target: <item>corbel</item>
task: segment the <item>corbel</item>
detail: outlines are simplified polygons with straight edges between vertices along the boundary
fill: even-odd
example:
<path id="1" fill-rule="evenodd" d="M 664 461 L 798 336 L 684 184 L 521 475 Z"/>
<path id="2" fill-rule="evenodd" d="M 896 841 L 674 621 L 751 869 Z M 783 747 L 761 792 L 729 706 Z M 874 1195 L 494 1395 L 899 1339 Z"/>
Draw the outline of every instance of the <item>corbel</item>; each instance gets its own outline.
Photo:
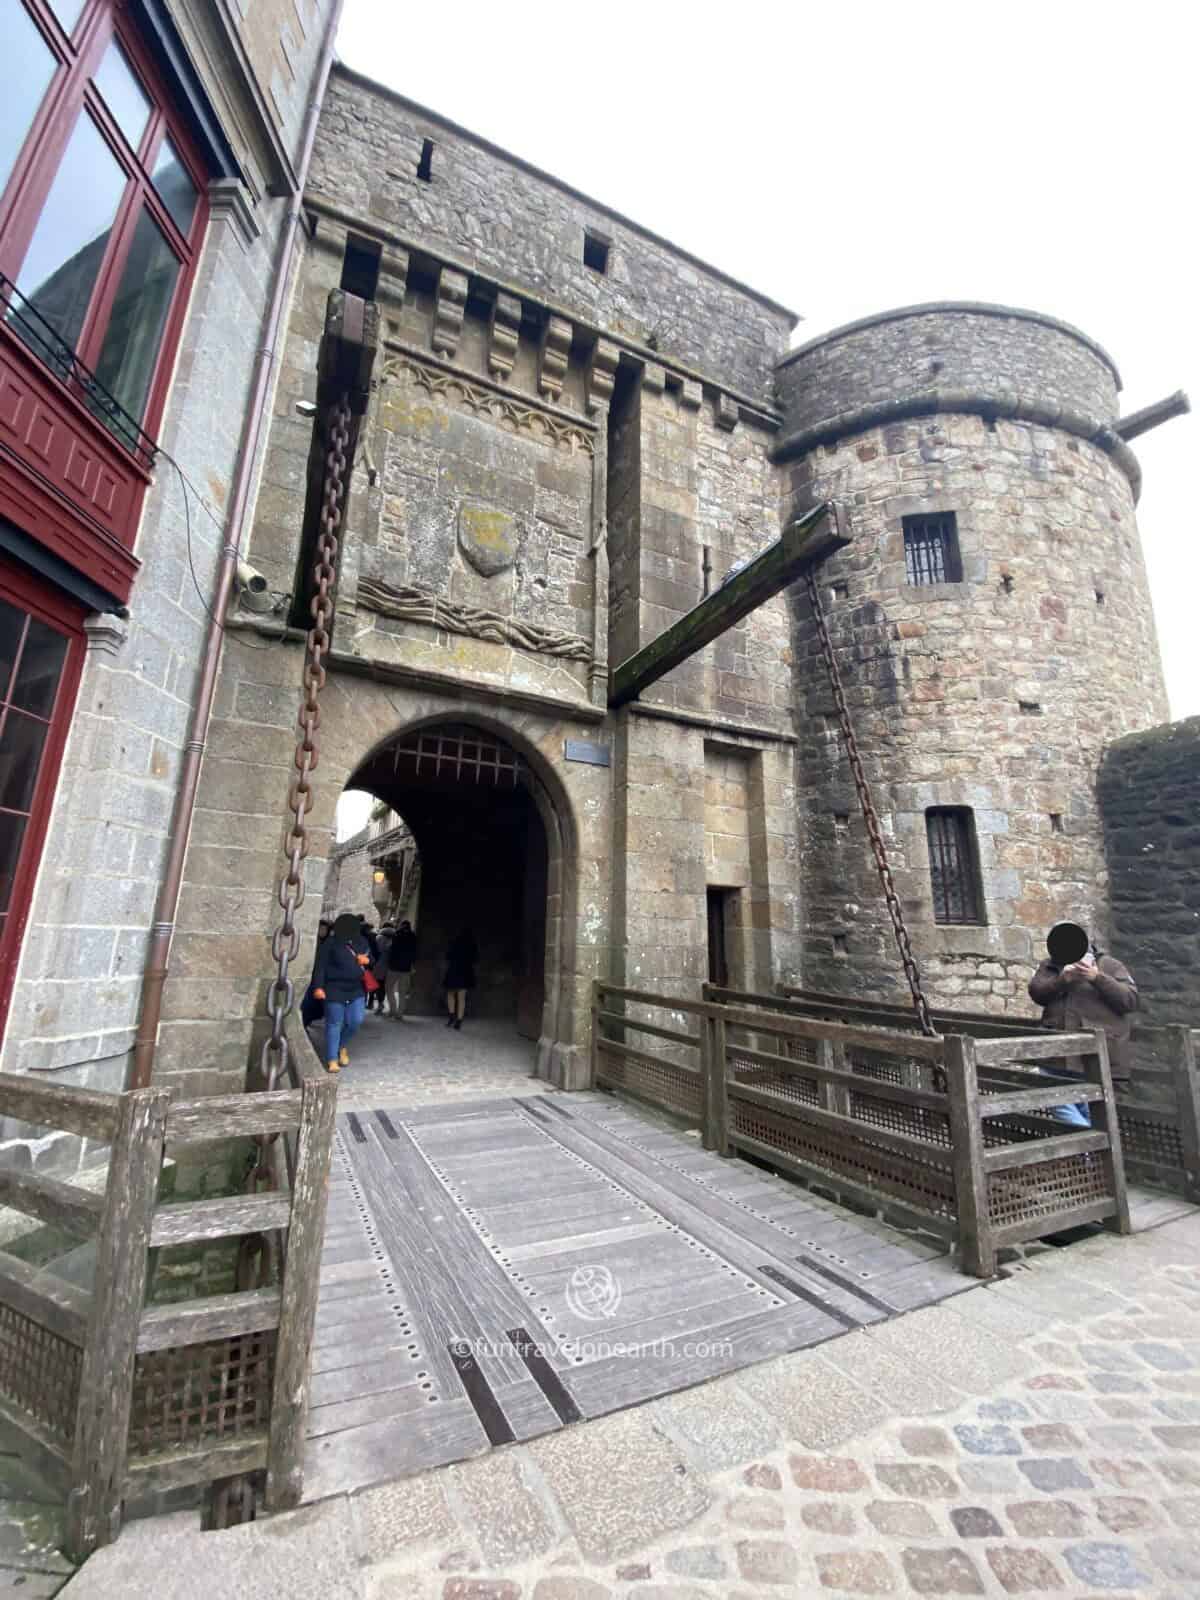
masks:
<path id="1" fill-rule="evenodd" d="M 541 394 L 553 402 L 558 400 L 565 382 L 573 331 L 571 322 L 555 315 L 549 315 L 543 328 L 539 351 L 538 374 L 538 387 Z"/>
<path id="2" fill-rule="evenodd" d="M 522 310 L 521 301 L 515 297 L 500 291 L 494 301 L 491 314 L 488 359 L 489 374 L 498 382 L 506 382 L 510 379 L 517 357 Z"/>
<path id="3" fill-rule="evenodd" d="M 601 406 L 606 406 L 611 402 L 616 372 L 620 357 L 619 347 L 603 339 L 597 339 L 588 363 L 585 388 L 587 408 L 592 413 Z"/>
<path id="4" fill-rule="evenodd" d="M 432 340 L 433 351 L 449 360 L 454 358 L 463 324 L 468 288 L 468 280 L 465 274 L 443 266 L 439 273 Z"/>

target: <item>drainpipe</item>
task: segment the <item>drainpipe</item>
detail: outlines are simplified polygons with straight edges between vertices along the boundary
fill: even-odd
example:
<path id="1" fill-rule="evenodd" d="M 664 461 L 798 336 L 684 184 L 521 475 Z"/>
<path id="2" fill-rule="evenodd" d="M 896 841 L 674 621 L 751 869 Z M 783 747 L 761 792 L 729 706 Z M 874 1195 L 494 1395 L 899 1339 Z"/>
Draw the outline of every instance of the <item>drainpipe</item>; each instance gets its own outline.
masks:
<path id="1" fill-rule="evenodd" d="M 151 1080 L 170 950 L 181 891 L 185 860 L 218 677 L 225 618 L 233 589 L 248 502 L 264 425 L 266 401 L 281 332 L 309 168 L 344 0 L 334 0 L 305 122 L 296 182 L 280 237 L 272 298 L 264 319 L 262 342 L 257 353 L 249 409 L 249 426 L 237 462 L 227 523 L 227 540 L 221 551 L 200 675 L 172 817 L 168 858 L 160 887 L 143 976 L 140 1020 L 134 1050 L 132 1087 L 145 1088 Z"/>

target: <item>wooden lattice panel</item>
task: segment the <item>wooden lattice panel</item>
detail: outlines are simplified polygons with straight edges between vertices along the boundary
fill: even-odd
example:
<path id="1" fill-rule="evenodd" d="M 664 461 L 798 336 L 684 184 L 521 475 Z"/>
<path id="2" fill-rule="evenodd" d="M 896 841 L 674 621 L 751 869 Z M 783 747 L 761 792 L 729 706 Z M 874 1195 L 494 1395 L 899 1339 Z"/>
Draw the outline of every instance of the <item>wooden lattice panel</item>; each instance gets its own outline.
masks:
<path id="1" fill-rule="evenodd" d="M 1113 1199 L 1107 1161 L 1101 1152 L 1085 1152 L 1072 1156 L 1060 1157 L 1022 1167 L 996 1170 L 988 1174 L 988 1209 L 991 1224 L 999 1229 L 1043 1217 L 1052 1217 L 1095 1202 Z"/>
<path id="2" fill-rule="evenodd" d="M 729 1099 L 729 1126 L 732 1133 L 743 1135 L 786 1155 L 810 1169 L 834 1178 L 840 1177 L 878 1194 L 882 1202 L 894 1197 L 919 1210 L 950 1217 L 956 1214 L 953 1180 L 951 1170 L 873 1144 L 868 1126 L 845 1133 L 805 1123 L 802 1113 L 796 1116 L 782 1115 L 733 1096 Z"/>
<path id="3" fill-rule="evenodd" d="M 739 1057 L 735 1048 L 727 1051 L 727 1063 L 734 1080 L 758 1088 L 768 1089 L 782 1098 L 801 1104 L 816 1105 L 821 1100 L 817 1080 L 792 1073 L 777 1072 L 759 1063 L 753 1063 Z"/>
<path id="4" fill-rule="evenodd" d="M 205 1443 L 263 1429 L 269 1423 L 277 1332 L 265 1331 L 137 1356 L 130 1424 L 130 1455 L 144 1456 L 175 1447 Z"/>
<path id="5" fill-rule="evenodd" d="M 625 1090 L 653 1104 L 696 1120 L 700 1118 L 702 1111 L 702 1086 L 698 1075 L 663 1061 L 651 1063 L 622 1056 L 606 1048 L 606 1041 L 600 1039 L 597 1050 L 599 1082 L 606 1086 Z"/>
<path id="6" fill-rule="evenodd" d="M 0 1303 L 0 1394 L 40 1423 L 49 1433 L 69 1444 L 74 1436 L 79 1390 L 81 1359 L 80 1349 L 10 1305 Z"/>

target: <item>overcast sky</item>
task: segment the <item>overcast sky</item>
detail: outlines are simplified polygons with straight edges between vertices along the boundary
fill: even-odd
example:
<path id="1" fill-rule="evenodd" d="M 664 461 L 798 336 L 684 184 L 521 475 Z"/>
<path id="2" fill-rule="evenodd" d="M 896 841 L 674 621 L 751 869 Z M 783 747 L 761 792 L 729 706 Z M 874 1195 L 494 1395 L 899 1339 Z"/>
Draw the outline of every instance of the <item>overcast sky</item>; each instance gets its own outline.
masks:
<path id="1" fill-rule="evenodd" d="M 845 5 L 609 3 L 403 6 L 391 0 L 347 0 L 337 48 L 343 61 L 545 169 L 801 313 L 797 342 L 869 312 L 938 298 L 992 301 L 1041 310 L 1077 325 L 1111 352 L 1123 376 L 1122 411 L 1133 411 L 1182 386 L 1200 407 L 1200 342 L 1196 321 L 1197 135 L 1194 31 L 1186 5 L 1146 0 L 1134 8 L 1073 0 Z M 1143 437 L 1135 446 L 1146 478 L 1139 514 L 1173 717 L 1200 714 L 1200 569 L 1195 488 L 1186 471 L 1200 444 L 1200 417 L 1187 416 Z"/>

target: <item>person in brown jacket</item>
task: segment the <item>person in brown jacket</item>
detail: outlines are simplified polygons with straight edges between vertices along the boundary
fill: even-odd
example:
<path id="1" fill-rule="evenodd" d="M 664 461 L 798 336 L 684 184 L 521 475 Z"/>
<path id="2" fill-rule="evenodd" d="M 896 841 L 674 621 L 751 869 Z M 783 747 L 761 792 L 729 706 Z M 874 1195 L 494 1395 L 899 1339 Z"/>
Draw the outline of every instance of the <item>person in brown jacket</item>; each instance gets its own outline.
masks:
<path id="1" fill-rule="evenodd" d="M 1027 988 L 1031 999 L 1043 1008 L 1042 1026 L 1068 1032 L 1103 1031 L 1107 1037 L 1111 1074 L 1115 1082 L 1127 1081 L 1131 1074 L 1131 1018 L 1138 1005 L 1138 988 L 1129 970 L 1115 958 L 1099 952 L 1085 929 L 1074 923 L 1064 922 L 1053 925 L 1047 937 L 1048 960 L 1042 961 Z M 1055 1107 L 1051 1114 L 1058 1120 L 1076 1126 L 1091 1126 L 1087 1103 Z"/>

